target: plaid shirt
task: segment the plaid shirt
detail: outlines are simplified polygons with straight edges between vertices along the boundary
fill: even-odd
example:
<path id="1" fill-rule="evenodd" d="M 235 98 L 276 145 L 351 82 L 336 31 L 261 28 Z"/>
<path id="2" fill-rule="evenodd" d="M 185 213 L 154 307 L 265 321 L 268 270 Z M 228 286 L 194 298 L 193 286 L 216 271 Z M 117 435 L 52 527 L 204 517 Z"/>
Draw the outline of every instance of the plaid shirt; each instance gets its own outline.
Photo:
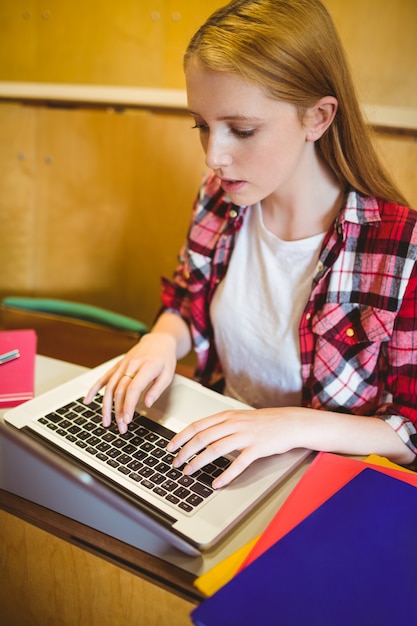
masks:
<path id="1" fill-rule="evenodd" d="M 346 197 L 345 203 L 334 224 L 325 237 L 310 294 L 299 328 L 302 375 L 302 406 L 361 415 L 376 415 L 386 420 L 417 455 L 417 214 L 403 206 L 362 196 L 353 189 Z M 204 181 L 195 205 L 186 243 L 182 249 L 173 280 L 162 279 L 162 308 L 180 314 L 189 324 L 197 357 L 196 378 L 206 385 L 212 386 L 223 376 L 215 348 L 209 308 L 216 287 L 225 275 L 234 246 L 235 236 L 242 224 L 248 208 L 232 204 L 221 188 L 218 179 L 212 174 Z"/>

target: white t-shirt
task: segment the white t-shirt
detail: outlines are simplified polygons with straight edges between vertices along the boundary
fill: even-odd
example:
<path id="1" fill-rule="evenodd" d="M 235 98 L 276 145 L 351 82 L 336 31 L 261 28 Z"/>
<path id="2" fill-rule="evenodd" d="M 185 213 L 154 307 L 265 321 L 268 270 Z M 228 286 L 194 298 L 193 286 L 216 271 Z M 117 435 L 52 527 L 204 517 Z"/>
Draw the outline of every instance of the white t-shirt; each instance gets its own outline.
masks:
<path id="1" fill-rule="evenodd" d="M 251 207 L 237 236 L 235 246 L 225 278 L 217 288 L 210 309 L 216 347 L 226 380 L 225 393 L 255 407 L 300 406 L 302 388 L 299 340 L 299 323 L 310 293 L 324 233 L 306 239 L 294 241 L 283 241 L 266 229 L 262 217 L 262 210 L 260 204 Z"/>

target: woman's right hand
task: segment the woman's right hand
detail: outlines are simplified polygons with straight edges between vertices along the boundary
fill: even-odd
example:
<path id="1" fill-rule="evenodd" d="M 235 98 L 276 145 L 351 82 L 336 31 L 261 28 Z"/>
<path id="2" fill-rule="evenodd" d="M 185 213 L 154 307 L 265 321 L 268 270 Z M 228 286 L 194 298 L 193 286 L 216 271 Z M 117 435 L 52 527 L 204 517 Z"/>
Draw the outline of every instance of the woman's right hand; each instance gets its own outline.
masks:
<path id="1" fill-rule="evenodd" d="M 91 387 L 84 400 L 86 404 L 90 403 L 99 390 L 105 387 L 102 410 L 103 416 L 103 425 L 107 427 L 111 424 L 113 410 L 120 433 L 123 434 L 127 432 L 128 424 L 132 421 L 137 403 L 142 393 L 146 390 L 144 397 L 144 404 L 149 407 L 154 403 L 171 382 L 175 373 L 177 345 L 175 337 L 167 332 L 155 332 L 144 335 L 141 339 L 132 349 Z"/>

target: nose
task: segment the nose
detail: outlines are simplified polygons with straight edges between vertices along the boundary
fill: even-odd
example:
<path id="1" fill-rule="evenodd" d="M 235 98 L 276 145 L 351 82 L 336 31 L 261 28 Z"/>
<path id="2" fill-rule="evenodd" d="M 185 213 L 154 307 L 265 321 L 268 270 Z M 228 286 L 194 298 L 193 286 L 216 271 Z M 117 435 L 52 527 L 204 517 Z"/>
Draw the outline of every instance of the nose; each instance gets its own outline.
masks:
<path id="1" fill-rule="evenodd" d="M 231 165 L 233 161 L 232 156 L 228 150 L 227 143 L 218 138 L 211 134 L 205 147 L 205 162 L 208 168 L 215 169 Z"/>

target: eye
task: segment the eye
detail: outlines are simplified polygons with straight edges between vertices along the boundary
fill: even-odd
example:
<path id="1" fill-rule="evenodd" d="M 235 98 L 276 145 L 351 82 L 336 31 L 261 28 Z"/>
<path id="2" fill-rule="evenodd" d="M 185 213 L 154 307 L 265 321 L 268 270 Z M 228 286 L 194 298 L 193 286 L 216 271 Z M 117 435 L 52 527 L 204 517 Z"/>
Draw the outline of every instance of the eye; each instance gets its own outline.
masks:
<path id="1" fill-rule="evenodd" d="M 240 129 L 232 128 L 231 131 L 234 135 L 238 137 L 243 139 L 251 137 L 256 133 L 255 129 L 242 130 Z"/>
<path id="2" fill-rule="evenodd" d="M 200 123 L 195 123 L 195 124 L 193 127 L 192 125 L 192 129 L 197 129 L 201 132 L 203 133 L 208 132 L 208 127 L 206 124 Z"/>

